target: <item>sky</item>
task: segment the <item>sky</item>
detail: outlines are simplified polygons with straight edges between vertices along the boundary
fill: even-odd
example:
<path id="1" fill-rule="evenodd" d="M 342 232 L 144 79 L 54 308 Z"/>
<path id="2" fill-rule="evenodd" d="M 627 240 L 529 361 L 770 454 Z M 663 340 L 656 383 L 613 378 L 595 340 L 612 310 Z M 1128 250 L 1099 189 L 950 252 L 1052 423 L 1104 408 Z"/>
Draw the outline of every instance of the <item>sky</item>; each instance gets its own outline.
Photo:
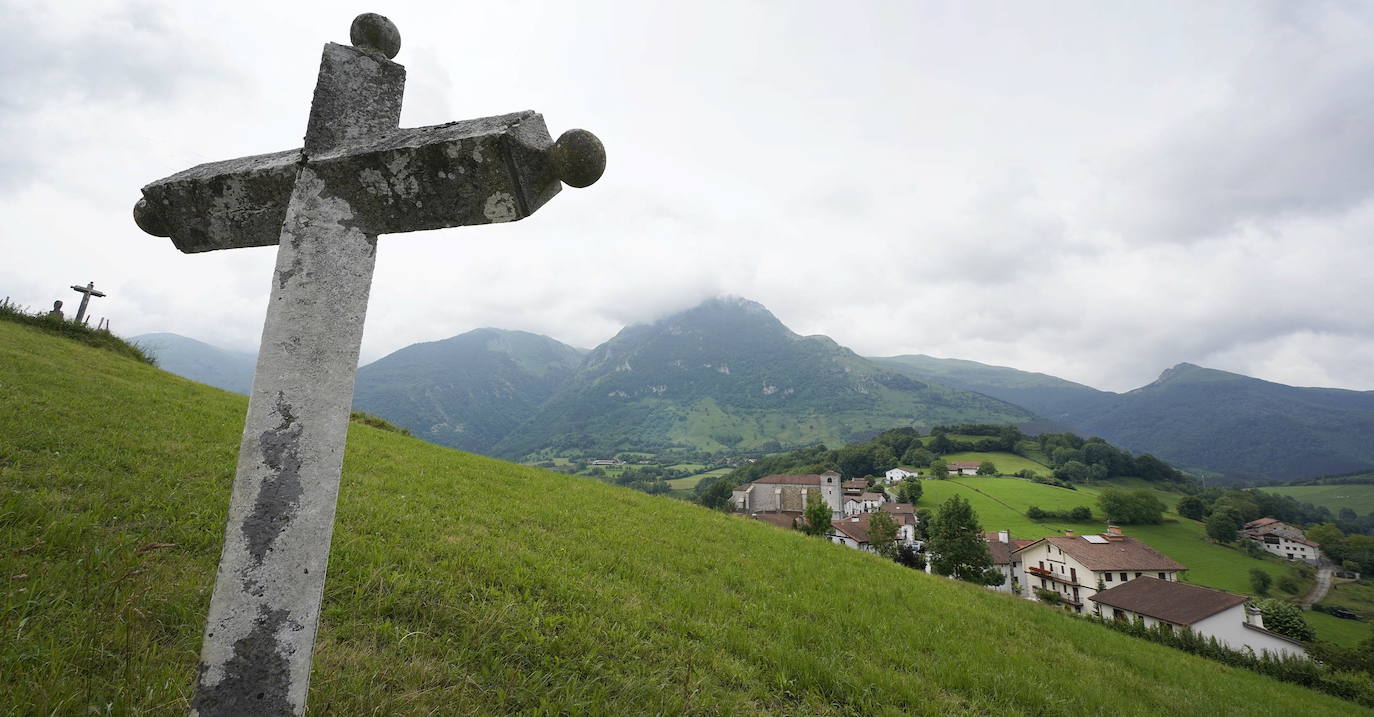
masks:
<path id="1" fill-rule="evenodd" d="M 715 2 L 350 2 L 0 2 L 0 138 L 0 296 L 38 310 L 61 298 L 70 317 L 81 297 L 68 287 L 93 281 L 105 293 L 89 311 L 124 336 L 167 330 L 230 349 L 253 350 L 261 333 L 275 256 L 274 246 L 187 255 L 137 229 L 130 216 L 141 186 L 199 163 L 299 147 L 324 42 L 345 42 L 355 14 L 379 11 L 399 26 L 408 81 L 401 125 L 411 127 L 530 109 L 542 112 L 553 136 L 575 126 L 593 131 L 607 147 L 608 166 L 600 183 L 564 192 L 529 218 L 516 222 L 381 237 L 361 360 L 486 326 L 536 332 L 588 349 L 631 323 L 649 321 L 723 293 L 759 301 L 798 334 L 824 334 L 868 357 L 919 353 L 1040 371 L 1115 392 L 1142 386 L 1176 363 L 1189 362 L 1294 385 L 1374 389 L 1374 4 L 1356 2 Z"/>

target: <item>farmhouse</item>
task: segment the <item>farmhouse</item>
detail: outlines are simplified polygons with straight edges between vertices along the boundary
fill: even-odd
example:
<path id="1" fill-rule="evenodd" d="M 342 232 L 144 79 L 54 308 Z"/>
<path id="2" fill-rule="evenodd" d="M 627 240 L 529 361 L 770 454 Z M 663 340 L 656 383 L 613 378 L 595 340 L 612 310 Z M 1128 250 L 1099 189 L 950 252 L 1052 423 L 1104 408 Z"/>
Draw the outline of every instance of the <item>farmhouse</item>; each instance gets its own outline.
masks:
<path id="1" fill-rule="evenodd" d="M 1017 592 L 1017 587 L 1024 586 L 1026 580 L 1021 567 L 1021 558 L 1014 552 L 1037 541 L 1030 539 L 1012 539 L 1008 530 L 985 533 L 983 538 L 987 541 L 994 568 L 1003 575 L 1003 583 L 992 587 L 997 591 L 1010 593 Z"/>
<path id="2" fill-rule="evenodd" d="M 1313 564 L 1318 562 L 1321 554 L 1319 544 L 1308 540 L 1301 529 L 1275 519 L 1266 517 L 1247 523 L 1240 530 L 1244 537 L 1257 543 L 1267 552 L 1289 560 L 1299 560 Z"/>
<path id="3" fill-rule="evenodd" d="M 898 525 L 898 541 L 905 545 L 914 545 L 918 542 L 916 536 L 916 527 L 918 523 L 914 505 L 907 503 L 885 502 L 878 508 L 883 512 L 890 514 Z"/>
<path id="4" fill-rule="evenodd" d="M 731 501 L 735 510 L 746 514 L 761 513 L 794 512 L 800 513 L 804 510 L 811 495 L 819 495 L 831 509 L 832 517 L 836 518 L 842 515 L 843 505 L 841 498 L 841 475 L 832 471 L 817 475 L 770 475 L 736 487 L 732 492 Z"/>
<path id="5" fill-rule="evenodd" d="M 918 476 L 918 472 L 913 468 L 900 466 L 886 471 L 885 476 L 886 482 L 890 484 L 899 482 L 908 478 L 914 478 Z"/>
<path id="6" fill-rule="evenodd" d="M 1115 526 L 1109 526 L 1107 534 L 1074 536 L 1071 531 L 1064 536 L 1054 536 L 1043 538 L 1013 552 L 1012 556 L 1020 560 L 1029 589 L 1024 591 L 1025 598 L 1036 599 L 1035 589 L 1054 592 L 1076 612 L 1082 612 L 1086 600 L 1096 593 L 1141 577 L 1149 576 L 1168 581 L 1176 581 L 1178 573 L 1187 568 L 1134 538 L 1125 535 Z"/>
<path id="7" fill-rule="evenodd" d="M 971 475 L 976 475 L 980 462 L 955 461 L 946 463 L 950 474 Z"/>
<path id="8" fill-rule="evenodd" d="M 870 544 L 869 535 L 870 523 L 874 513 L 862 513 L 835 520 L 828 536 L 832 542 L 867 551 L 874 552 L 874 547 Z M 915 515 L 910 514 L 911 524 L 904 524 L 898 520 L 897 542 L 904 545 L 911 545 L 915 543 Z M 893 514 L 894 519 L 899 519 L 899 515 Z"/>
<path id="9" fill-rule="evenodd" d="M 1265 629 L 1262 616 L 1258 610 L 1248 605 L 1246 596 L 1145 576 L 1088 597 L 1096 605 L 1096 614 L 1107 619 L 1130 621 L 1141 620 L 1147 628 L 1165 624 L 1172 631 L 1187 629 L 1201 636 L 1216 638 L 1218 642 L 1231 649 L 1244 651 L 1248 648 L 1258 655 L 1267 652 L 1277 655 L 1303 657 L 1307 654 L 1299 642 Z"/>
<path id="10" fill-rule="evenodd" d="M 865 491 L 857 494 L 846 494 L 843 498 L 843 506 L 842 513 L 847 516 L 875 511 L 887 501 L 884 494 Z"/>

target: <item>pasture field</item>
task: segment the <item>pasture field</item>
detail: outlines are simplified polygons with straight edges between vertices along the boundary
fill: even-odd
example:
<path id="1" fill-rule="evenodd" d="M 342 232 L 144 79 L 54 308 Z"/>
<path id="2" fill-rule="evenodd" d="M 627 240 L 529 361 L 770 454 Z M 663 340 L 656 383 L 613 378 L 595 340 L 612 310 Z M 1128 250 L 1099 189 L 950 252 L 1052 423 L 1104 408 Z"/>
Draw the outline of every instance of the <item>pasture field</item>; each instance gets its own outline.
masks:
<path id="1" fill-rule="evenodd" d="M 309 702 L 320 714 L 361 715 L 609 714 L 880 715 L 1236 714 L 1238 705 L 1260 705 L 1276 714 L 1333 715 L 1374 714 L 1352 703 L 1115 633 L 1017 598 L 909 570 L 887 560 L 749 520 L 607 484 L 479 457 L 355 423 L 350 429 Z M 0 665 L 6 714 L 185 714 L 221 544 L 246 399 L 165 374 L 154 367 L 0 322 L 0 576 Z"/>
<path id="2" fill-rule="evenodd" d="M 1374 513 L 1374 484 L 1334 484 L 1328 485 L 1294 486 L 1273 486 L 1260 488 L 1265 491 L 1290 496 L 1299 501 L 1325 507 L 1336 513 L 1342 508 L 1349 508 L 1361 515 Z"/>
<path id="3" fill-rule="evenodd" d="M 1306 620 L 1317 632 L 1318 639 L 1348 647 L 1354 647 L 1374 634 L 1374 630 L 1369 621 L 1357 621 L 1344 619 L 1314 611 L 1307 611 L 1302 614 Z"/>
<path id="4" fill-rule="evenodd" d="M 1358 582 L 1335 582 L 1326 596 L 1322 601 L 1323 605 L 1335 607 L 1343 607 L 1374 621 L 1374 581 L 1366 579 Z"/>
<path id="5" fill-rule="evenodd" d="M 960 452 L 941 456 L 945 461 L 950 462 L 958 461 L 975 462 L 989 461 L 994 464 L 999 474 L 1006 475 L 1011 475 L 1023 470 L 1029 470 L 1036 474 L 1048 477 L 1052 475 L 1052 469 L 1034 461 L 1014 454 L 999 452 L 995 453 L 981 452 Z"/>
<path id="6" fill-rule="evenodd" d="M 1066 511 L 1077 506 L 1088 506 L 1098 518 L 1102 514 L 1097 502 L 1101 490 L 1109 486 L 1133 490 L 1149 483 L 1135 479 L 1106 482 L 1073 490 L 1030 482 L 1022 479 L 966 476 L 958 479 L 922 481 L 924 493 L 917 506 L 934 509 L 953 494 L 963 495 L 977 513 L 985 531 L 1008 529 L 1014 538 L 1034 538 L 1062 534 L 1065 529 L 1079 534 L 1103 532 L 1106 524 L 1100 520 L 1084 523 L 1061 520 L 1033 521 L 1024 514 L 1032 504 L 1049 511 Z M 1124 532 L 1135 537 L 1188 568 L 1182 581 L 1242 594 L 1250 594 L 1249 572 L 1253 567 L 1263 570 L 1276 579 L 1291 572 L 1289 566 L 1276 558 L 1255 559 L 1237 548 L 1220 545 L 1207 540 L 1201 523 L 1166 512 L 1165 522 L 1159 525 L 1140 525 L 1122 526 Z M 1154 490 L 1168 506 L 1175 505 L 1180 494 Z M 1309 582 L 1300 582 L 1299 596 L 1311 586 Z"/>

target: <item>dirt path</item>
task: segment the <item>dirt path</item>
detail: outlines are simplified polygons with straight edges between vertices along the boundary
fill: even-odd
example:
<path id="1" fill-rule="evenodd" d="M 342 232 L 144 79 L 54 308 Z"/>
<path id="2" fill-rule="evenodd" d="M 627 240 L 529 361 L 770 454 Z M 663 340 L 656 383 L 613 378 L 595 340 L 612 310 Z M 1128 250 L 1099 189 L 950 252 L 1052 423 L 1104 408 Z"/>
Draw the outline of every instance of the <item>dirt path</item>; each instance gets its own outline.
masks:
<path id="1" fill-rule="evenodd" d="M 1324 562 L 1319 565 L 1316 576 L 1316 583 L 1313 589 L 1303 601 L 1300 606 L 1306 610 L 1311 608 L 1312 605 L 1322 600 L 1326 595 L 1330 588 L 1333 571 L 1333 566 L 1328 563 Z"/>

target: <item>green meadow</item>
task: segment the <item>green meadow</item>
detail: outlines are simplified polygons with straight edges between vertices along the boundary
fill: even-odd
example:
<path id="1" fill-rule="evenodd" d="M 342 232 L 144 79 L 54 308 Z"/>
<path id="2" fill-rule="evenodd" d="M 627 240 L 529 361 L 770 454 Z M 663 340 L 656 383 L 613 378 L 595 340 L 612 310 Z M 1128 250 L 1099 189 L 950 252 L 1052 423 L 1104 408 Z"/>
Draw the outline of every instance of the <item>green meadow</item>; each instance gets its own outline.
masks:
<path id="1" fill-rule="evenodd" d="M 1033 521 L 1025 515 L 1032 504 L 1048 511 L 1066 511 L 1078 506 L 1088 506 L 1099 519 L 1102 514 L 1097 502 L 1101 489 L 1115 486 L 1133 491 L 1146 482 L 1127 479 L 1073 490 L 1012 478 L 966 476 L 957 479 L 921 481 L 924 491 L 918 507 L 934 508 L 955 494 L 963 495 L 976 510 L 985 531 L 1008 529 L 1015 538 L 1037 538 L 1072 530 L 1079 534 L 1104 531 L 1105 523 L 1101 520 L 1083 523 L 1060 520 Z M 1235 548 L 1220 545 L 1207 540 L 1201 523 L 1166 512 L 1164 524 L 1122 526 L 1125 533 L 1134 536 L 1187 567 L 1182 581 L 1243 594 L 1250 594 L 1249 571 L 1257 567 L 1276 578 L 1290 573 L 1290 566 L 1275 558 L 1256 559 Z M 1167 506 L 1176 504 L 1179 494 L 1154 490 Z M 1305 592 L 1309 585 L 1303 584 L 1298 594 Z"/>
<path id="2" fill-rule="evenodd" d="M 1252 714 L 1257 705 L 1274 714 L 1332 715 L 1374 714 L 1351 703 L 1116 633 L 1023 600 L 909 570 L 889 561 L 753 521 L 606 484 L 471 455 L 355 423 L 350 431 L 310 697 L 313 713 L 344 715 L 947 715 Z M 118 356 L 0 321 L 0 677 L 0 713 L 14 715 L 90 714 L 185 715 L 222 536 L 246 400 Z"/>
<path id="3" fill-rule="evenodd" d="M 1344 508 L 1349 508 L 1362 516 L 1374 512 L 1374 484 L 1330 484 L 1328 485 L 1273 486 L 1261 488 L 1269 492 L 1291 496 L 1299 501 L 1325 507 L 1335 513 Z"/>
<path id="4" fill-rule="evenodd" d="M 1028 470 L 1038 475 L 1049 477 L 1052 473 L 1052 469 L 1035 461 L 1010 453 L 970 452 L 957 452 L 940 457 L 947 462 L 979 462 L 988 461 L 993 463 L 998 473 L 1002 475 L 1009 475 L 1017 473 L 1023 470 Z"/>

